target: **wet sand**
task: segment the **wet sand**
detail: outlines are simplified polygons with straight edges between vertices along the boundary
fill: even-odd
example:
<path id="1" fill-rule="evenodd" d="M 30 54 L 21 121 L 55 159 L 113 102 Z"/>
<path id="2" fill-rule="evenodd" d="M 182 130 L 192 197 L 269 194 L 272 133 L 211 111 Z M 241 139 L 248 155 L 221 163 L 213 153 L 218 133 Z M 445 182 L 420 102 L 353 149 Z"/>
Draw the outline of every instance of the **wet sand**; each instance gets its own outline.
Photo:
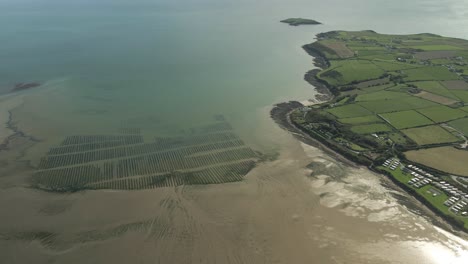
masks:
<path id="1" fill-rule="evenodd" d="M 277 160 L 262 163 L 247 175 L 243 182 L 215 185 L 185 186 L 139 191 L 88 191 L 65 195 L 44 192 L 28 188 L 28 178 L 34 169 L 28 163 L 19 162 L 25 151 L 34 148 L 34 144 L 18 137 L 12 150 L 0 152 L 0 158 L 3 163 L 1 170 L 0 208 L 2 217 L 0 228 L 0 250 L 4 263 L 48 263 L 52 261 L 60 263 L 295 263 L 445 263 L 463 263 L 468 251 L 467 242 L 433 225 L 428 219 L 415 213 L 399 202 L 406 194 L 388 186 L 388 181 L 366 169 L 350 167 L 335 160 L 317 148 L 299 142 L 290 134 L 279 128 L 269 119 L 267 108 L 258 113 L 265 118 L 258 124 L 262 131 L 269 130 L 266 136 L 281 144 Z"/>
<path id="2" fill-rule="evenodd" d="M 0 145 L 10 136 L 15 132 L 9 128 L 8 125 L 10 118 L 10 111 L 21 104 L 22 102 L 21 98 L 16 98 L 13 100 L 9 100 L 9 98 L 0 98 Z"/>

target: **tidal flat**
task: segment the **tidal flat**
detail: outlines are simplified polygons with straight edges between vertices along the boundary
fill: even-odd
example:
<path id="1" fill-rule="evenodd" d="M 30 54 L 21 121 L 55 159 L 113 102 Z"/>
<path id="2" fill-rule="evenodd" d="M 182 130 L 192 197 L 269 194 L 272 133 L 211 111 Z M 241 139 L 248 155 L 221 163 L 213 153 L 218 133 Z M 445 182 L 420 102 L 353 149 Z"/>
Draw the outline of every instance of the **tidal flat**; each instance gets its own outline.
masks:
<path id="1" fill-rule="evenodd" d="M 266 2 L 250 1 L 233 4 L 228 1 L 117 1 L 113 0 L 68 2 L 49 0 L 39 2 L 6 0 L 0 2 L 0 20 L 5 27 L 1 30 L 0 101 L 2 124 L 2 133 L 7 139 L 0 152 L 0 251 L 3 263 L 272 263 L 465 263 L 467 246 L 466 239 L 436 226 L 426 212 L 413 206 L 416 201 L 394 187 L 384 178 L 363 168 L 352 166 L 317 148 L 303 144 L 290 133 L 278 127 L 270 117 L 270 111 L 274 104 L 285 101 L 314 99 L 317 91 L 303 79 L 305 72 L 313 67 L 311 59 L 300 46 L 312 42 L 317 33 L 338 29 L 353 30 L 369 28 L 369 22 L 377 32 L 407 34 L 425 31 L 428 27 L 436 34 L 467 38 L 463 29 L 468 21 L 460 10 L 468 10 L 465 2 L 459 1 L 429 4 L 425 1 L 380 1 L 377 9 L 375 2 L 366 2 L 357 9 L 351 1 L 270 1 Z M 68 137 L 107 136 L 138 132 L 144 143 L 130 142 L 143 148 L 161 138 L 172 138 L 175 146 L 196 135 L 197 130 L 214 122 L 222 114 L 238 139 L 259 157 L 256 165 L 243 175 L 242 180 L 217 184 L 173 184 L 164 187 L 127 189 L 107 188 L 55 192 L 34 187 L 31 182 L 45 156 L 62 156 L 50 160 L 71 170 L 76 157 L 90 166 L 98 166 L 110 175 L 110 169 L 94 158 L 98 155 L 127 158 L 129 154 L 117 151 L 122 140 L 61 146 Z M 320 26 L 290 27 L 277 22 L 288 16 L 310 17 L 327 23 Z M 119 171 L 137 173 L 143 164 L 136 161 L 112 168 L 113 177 L 120 176 Z M 37 81 L 43 86 L 7 95 L 14 83 Z M 185 156 L 192 160 L 203 159 L 203 148 Z M 433 11 L 440 15 L 439 21 L 430 18 Z M 168 162 L 165 169 L 179 175 Z M 357 15 L 349 20 L 349 10 L 356 10 Z M 96 152 L 97 145 L 110 152 Z M 174 158 L 182 158 L 169 151 L 165 151 Z M 239 149 L 226 145 L 222 149 Z"/>

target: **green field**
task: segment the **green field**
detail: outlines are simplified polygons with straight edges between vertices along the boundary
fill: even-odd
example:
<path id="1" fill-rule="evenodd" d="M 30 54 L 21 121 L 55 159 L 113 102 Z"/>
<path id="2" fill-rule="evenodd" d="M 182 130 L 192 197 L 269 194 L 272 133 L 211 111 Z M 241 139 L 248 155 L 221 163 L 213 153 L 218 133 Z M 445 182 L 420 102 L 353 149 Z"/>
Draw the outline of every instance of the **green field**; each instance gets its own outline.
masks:
<path id="1" fill-rule="evenodd" d="M 351 131 L 352 131 L 358 134 L 368 134 L 382 132 L 387 132 L 392 130 L 392 128 L 385 124 L 370 124 L 366 125 L 356 125 L 351 127 Z"/>
<path id="2" fill-rule="evenodd" d="M 408 184 L 408 181 L 411 180 L 411 177 L 403 172 L 400 168 L 397 168 L 397 169 L 393 171 L 388 168 L 381 166 L 380 166 L 377 168 L 388 172 L 392 174 L 392 176 L 400 182 L 404 184 L 409 187 L 411 187 L 412 186 Z"/>
<path id="3" fill-rule="evenodd" d="M 389 83 L 391 84 L 387 84 L 372 86 L 371 87 L 359 88 L 359 87 L 355 90 L 354 90 L 347 92 L 343 92 L 343 94 L 359 94 L 357 95 L 371 93 L 384 90 L 385 89 L 395 86 L 393 83 Z"/>
<path id="4" fill-rule="evenodd" d="M 462 90 L 452 90 L 452 93 L 456 96 L 461 100 L 466 103 L 468 103 L 468 91 Z"/>
<path id="5" fill-rule="evenodd" d="M 359 58 L 368 57 L 372 57 L 372 59 L 375 59 L 377 55 L 381 55 L 385 53 L 385 49 L 383 47 L 367 46 L 350 46 L 351 49 L 356 53 Z"/>
<path id="6" fill-rule="evenodd" d="M 368 44 L 370 45 L 363 45 L 362 43 L 358 42 L 354 42 L 350 41 L 348 45 L 351 49 L 356 51 L 365 50 L 381 51 L 383 52 L 386 50 L 385 47 L 377 46 L 370 43 Z"/>
<path id="7" fill-rule="evenodd" d="M 428 107 L 438 105 L 438 104 L 422 99 L 413 96 L 403 97 L 396 100 L 381 100 L 361 102 L 357 103 L 372 112 L 377 113 L 382 113 L 400 111 Z"/>
<path id="8" fill-rule="evenodd" d="M 400 145 L 404 145 L 408 144 L 408 142 L 406 138 L 401 133 L 397 132 L 392 132 L 394 133 L 388 133 L 387 136 L 395 143 Z"/>
<path id="9" fill-rule="evenodd" d="M 324 71 L 319 74 L 319 77 L 327 82 L 332 85 L 341 85 L 348 84 L 354 82 L 379 78 L 380 76 L 384 74 L 384 71 L 371 62 L 367 60 L 341 60 L 337 61 L 331 61 L 331 66 L 329 70 Z"/>
<path id="10" fill-rule="evenodd" d="M 375 123 L 383 123 L 384 121 L 375 115 L 368 115 L 370 116 L 365 116 L 350 118 L 344 118 L 337 120 L 340 122 L 344 124 L 350 124 L 354 125 L 356 124 Z"/>
<path id="11" fill-rule="evenodd" d="M 381 114 L 384 120 L 386 120 L 389 124 L 398 129 L 402 129 L 421 126 L 432 124 L 434 123 L 423 115 L 413 110 L 409 110 L 405 111 L 396 112 Z"/>
<path id="12" fill-rule="evenodd" d="M 466 112 L 468 112 L 468 106 L 465 106 L 458 109 L 465 111 Z"/>
<path id="13" fill-rule="evenodd" d="M 393 59 L 392 61 L 374 60 L 371 62 L 373 63 L 377 66 L 386 71 L 396 71 L 400 70 L 416 68 L 420 67 L 419 65 L 415 65 L 406 63 L 401 63 L 397 62 Z"/>
<path id="14" fill-rule="evenodd" d="M 428 92 L 436 94 L 442 96 L 457 100 L 459 100 L 457 96 L 456 96 L 439 82 L 435 81 L 422 81 L 420 82 L 413 82 L 411 83 L 419 88 Z"/>
<path id="15" fill-rule="evenodd" d="M 468 136 L 468 118 L 462 118 L 464 119 L 460 119 L 449 122 L 448 124 L 458 130 L 462 132 L 467 136 Z"/>
<path id="16" fill-rule="evenodd" d="M 431 185 L 427 185 L 419 189 L 417 189 L 417 192 L 429 201 L 439 209 L 439 210 L 448 214 L 449 212 L 448 207 L 444 205 L 445 201 L 449 198 L 443 191 Z M 433 189 L 435 190 L 440 194 L 434 197 L 428 190 Z M 452 216 L 456 216 L 454 214 L 450 213 Z"/>
<path id="17" fill-rule="evenodd" d="M 457 75 L 449 71 L 446 67 L 440 66 L 429 66 L 413 69 L 404 70 L 405 77 L 404 80 L 409 82 L 411 81 L 415 81 L 438 80 L 456 80 L 460 78 Z"/>
<path id="18" fill-rule="evenodd" d="M 350 104 L 342 106 L 341 106 L 328 109 L 326 111 L 330 113 L 339 118 L 344 118 L 357 117 L 369 115 L 373 114 L 371 113 L 366 109 L 356 104 Z"/>
<path id="19" fill-rule="evenodd" d="M 417 111 L 430 119 L 435 122 L 438 123 L 444 122 L 452 120 L 461 118 L 467 116 L 468 114 L 462 110 L 456 109 L 440 105 L 442 106 L 437 106 L 426 108 L 418 109 Z"/>
<path id="20" fill-rule="evenodd" d="M 461 140 L 441 127 L 436 125 L 432 125 L 430 126 L 413 128 L 402 130 L 401 131 L 407 136 L 419 145 L 429 145 L 434 144 L 451 143 L 456 142 Z"/>
<path id="21" fill-rule="evenodd" d="M 393 60 L 395 59 L 395 55 L 391 53 L 385 53 L 377 52 L 373 52 L 373 54 L 370 52 L 362 52 L 364 53 L 359 52 L 358 55 L 359 58 L 364 59 L 370 59 L 389 60 Z"/>
<path id="22" fill-rule="evenodd" d="M 391 91 L 378 91 L 376 92 L 368 93 L 357 96 L 356 101 L 367 101 L 384 100 L 388 100 L 399 99 L 402 97 L 411 96 L 408 94 L 399 92 Z"/>
<path id="23" fill-rule="evenodd" d="M 410 48 L 416 49 L 420 49 L 426 51 L 434 51 L 453 50 L 461 50 L 462 48 L 456 46 L 448 45 L 420 45 L 416 46 L 411 46 Z"/>
<path id="24" fill-rule="evenodd" d="M 431 61 L 433 65 L 437 65 L 450 64 L 452 63 L 452 60 L 450 59 L 432 59 Z"/>

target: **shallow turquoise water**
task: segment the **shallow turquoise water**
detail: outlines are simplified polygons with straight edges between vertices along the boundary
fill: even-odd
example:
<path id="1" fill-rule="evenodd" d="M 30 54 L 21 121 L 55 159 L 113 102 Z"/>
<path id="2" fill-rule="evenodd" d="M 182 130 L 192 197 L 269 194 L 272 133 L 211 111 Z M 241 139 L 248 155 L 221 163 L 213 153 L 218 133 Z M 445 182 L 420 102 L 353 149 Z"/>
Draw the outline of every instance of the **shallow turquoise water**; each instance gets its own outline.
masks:
<path id="1" fill-rule="evenodd" d="M 429 32 L 460 37 L 468 37 L 468 31 L 465 26 L 467 6 L 463 1 L 447 1 L 442 4 L 437 1 L 290 1 L 188 1 L 144 0 L 128 1 L 102 0 L 96 1 L 18 0 L 0 0 L 0 22 L 3 26 L 0 32 L 0 92 L 5 93 L 17 82 L 39 81 L 53 86 L 53 90 L 36 91 L 25 99 L 26 103 L 13 112 L 19 127 L 44 140 L 62 137 L 74 132 L 100 133 L 123 124 L 152 128 L 157 133 L 171 133 L 209 120 L 213 114 L 223 113 L 246 136 L 253 135 L 259 117 L 266 118 L 267 114 L 257 114 L 259 110 L 268 108 L 274 103 L 290 99 L 307 99 L 313 97 L 314 91 L 302 78 L 304 73 L 312 67 L 310 58 L 301 50 L 300 45 L 313 41 L 315 33 L 337 29 L 373 29 L 380 32 L 397 33 Z M 310 17 L 321 21 L 326 25 L 316 26 L 292 27 L 279 23 L 281 19 L 294 16 Z M 262 136 L 256 135 L 252 140 L 258 140 Z"/>

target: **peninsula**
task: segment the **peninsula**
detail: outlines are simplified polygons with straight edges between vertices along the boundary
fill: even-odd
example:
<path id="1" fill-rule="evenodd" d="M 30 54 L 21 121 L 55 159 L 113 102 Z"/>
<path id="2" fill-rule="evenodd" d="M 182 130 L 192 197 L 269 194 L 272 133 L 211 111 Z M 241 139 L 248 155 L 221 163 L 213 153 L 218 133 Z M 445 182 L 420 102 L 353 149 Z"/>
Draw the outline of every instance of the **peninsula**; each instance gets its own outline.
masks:
<path id="1" fill-rule="evenodd" d="M 468 41 L 429 34 L 401 35 L 385 35 L 370 31 L 346 32 L 342 30 L 319 34 L 315 42 L 302 47 L 315 58 L 315 64 L 319 69 L 313 70 L 305 75 L 306 80 L 315 85 L 322 94 L 321 98 L 327 98 L 326 102 L 309 106 L 293 104 L 284 112 L 290 125 L 329 149 L 356 163 L 367 166 L 372 170 L 385 175 L 453 225 L 463 230 L 468 231 L 468 171 L 465 166 L 468 159 L 467 138 L 468 130 Z"/>
<path id="2" fill-rule="evenodd" d="M 323 24 L 315 20 L 310 19 L 298 18 L 289 18 L 281 21 L 280 22 L 289 24 L 291 26 L 308 25 L 316 25 Z"/>

